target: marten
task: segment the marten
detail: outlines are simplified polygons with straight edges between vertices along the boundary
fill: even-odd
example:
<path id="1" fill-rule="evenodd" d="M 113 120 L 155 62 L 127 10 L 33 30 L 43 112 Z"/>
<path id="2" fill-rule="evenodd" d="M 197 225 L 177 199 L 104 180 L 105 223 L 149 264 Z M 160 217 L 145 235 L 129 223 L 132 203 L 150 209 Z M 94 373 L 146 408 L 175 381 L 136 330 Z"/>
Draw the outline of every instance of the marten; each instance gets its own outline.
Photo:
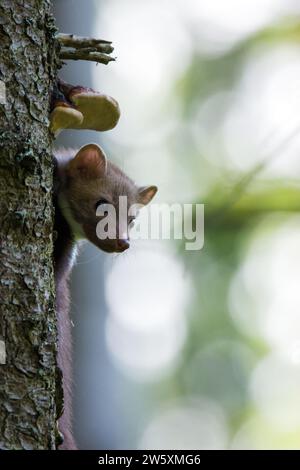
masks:
<path id="1" fill-rule="evenodd" d="M 109 204 L 113 205 L 118 215 L 119 196 L 127 196 L 127 207 L 137 204 L 147 205 L 158 191 L 156 186 L 139 187 L 113 163 L 108 161 L 102 149 L 97 144 L 88 144 L 77 150 L 59 150 L 55 152 L 54 157 L 55 168 L 54 175 L 54 191 L 55 225 L 56 239 L 54 243 L 54 266 L 56 290 L 56 302 L 58 318 L 58 365 L 62 372 L 64 399 L 64 408 L 62 416 L 58 419 L 58 426 L 63 438 L 63 442 L 58 448 L 69 450 L 77 448 L 72 429 L 72 344 L 71 323 L 69 313 L 69 295 L 68 280 L 77 255 L 78 241 L 86 239 L 102 250 L 109 253 L 122 252 L 130 248 L 128 230 L 134 222 L 134 216 L 127 214 L 127 221 L 116 220 L 116 238 L 99 239 L 97 235 L 97 225 L 101 217 L 97 216 L 96 212 L 99 207 Z M 124 228 L 124 222 L 127 229 L 121 233 L 118 229 L 121 221 Z"/>

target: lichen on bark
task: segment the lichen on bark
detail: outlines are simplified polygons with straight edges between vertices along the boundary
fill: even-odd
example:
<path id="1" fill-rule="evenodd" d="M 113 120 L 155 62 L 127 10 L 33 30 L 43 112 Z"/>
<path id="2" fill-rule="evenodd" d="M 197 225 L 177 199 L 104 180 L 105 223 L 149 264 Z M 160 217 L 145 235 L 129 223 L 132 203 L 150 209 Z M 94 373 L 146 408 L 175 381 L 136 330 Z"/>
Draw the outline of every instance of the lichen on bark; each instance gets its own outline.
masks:
<path id="1" fill-rule="evenodd" d="M 52 260 L 52 229 L 53 225 L 52 190 L 52 139 L 48 130 L 48 120 L 51 90 L 56 77 L 57 63 L 57 43 L 55 37 L 56 29 L 50 11 L 50 2 L 40 0 L 0 0 L 0 80 L 5 84 L 6 92 L 5 103 L 0 103 L 0 324 L 0 339 L 5 346 L 6 364 L 0 364 L 0 449 L 55 449 L 56 421 L 55 385 L 56 369 L 56 334 L 55 301 Z"/>

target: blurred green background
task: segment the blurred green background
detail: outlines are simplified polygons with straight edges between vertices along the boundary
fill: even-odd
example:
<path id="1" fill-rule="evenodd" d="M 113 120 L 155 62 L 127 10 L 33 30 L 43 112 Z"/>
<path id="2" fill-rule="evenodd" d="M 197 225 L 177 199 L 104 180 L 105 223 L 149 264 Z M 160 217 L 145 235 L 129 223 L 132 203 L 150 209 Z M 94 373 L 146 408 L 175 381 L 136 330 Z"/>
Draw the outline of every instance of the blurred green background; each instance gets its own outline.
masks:
<path id="1" fill-rule="evenodd" d="M 72 310 L 76 353 L 75 369 L 76 435 L 81 448 L 126 449 L 146 448 L 163 449 L 275 449 L 300 447 L 300 216 L 300 140 L 299 136 L 300 82 L 300 6 L 297 0 L 151 0 L 101 0 L 95 1 L 64 0 L 52 2 L 60 31 L 113 40 L 117 62 L 106 66 L 82 62 L 66 64 L 61 74 L 70 83 L 87 85 L 111 95 L 119 101 L 122 113 L 118 128 L 106 133 L 64 131 L 56 145 L 77 146 L 91 141 L 101 143 L 109 157 L 141 184 L 156 184 L 159 188 L 157 202 L 205 203 L 205 245 L 201 251 L 185 251 L 183 241 L 136 241 L 128 252 L 119 256 L 103 254 L 88 244 L 83 251 L 73 274 Z"/>

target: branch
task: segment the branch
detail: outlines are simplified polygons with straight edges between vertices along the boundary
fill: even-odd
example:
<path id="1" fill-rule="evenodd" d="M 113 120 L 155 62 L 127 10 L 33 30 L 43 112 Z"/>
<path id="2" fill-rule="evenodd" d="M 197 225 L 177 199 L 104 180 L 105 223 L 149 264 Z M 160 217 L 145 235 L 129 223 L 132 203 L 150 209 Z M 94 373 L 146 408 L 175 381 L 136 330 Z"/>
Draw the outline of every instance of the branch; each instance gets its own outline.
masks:
<path id="1" fill-rule="evenodd" d="M 108 56 L 105 54 L 95 52 L 91 53 L 92 52 L 76 51 L 70 51 L 62 49 L 60 53 L 60 57 L 61 59 L 70 60 L 82 60 L 91 61 L 99 63 L 107 64 L 112 61 L 115 61 L 115 58 Z"/>
<path id="2" fill-rule="evenodd" d="M 114 49 L 110 41 L 99 39 L 82 37 L 71 34 L 63 34 L 61 33 L 56 36 L 61 45 L 60 56 L 61 59 L 70 60 L 82 60 L 93 61 L 99 63 L 107 64 L 116 59 L 108 55 L 112 53 Z"/>
<path id="3" fill-rule="evenodd" d="M 99 51 L 108 53 L 113 52 L 113 47 L 111 46 L 112 42 L 107 40 L 91 38 L 87 38 L 79 36 L 72 34 L 65 34 L 61 33 L 57 35 L 57 38 L 63 46 L 70 47 L 76 47 L 74 48 L 83 47 L 96 47 Z"/>

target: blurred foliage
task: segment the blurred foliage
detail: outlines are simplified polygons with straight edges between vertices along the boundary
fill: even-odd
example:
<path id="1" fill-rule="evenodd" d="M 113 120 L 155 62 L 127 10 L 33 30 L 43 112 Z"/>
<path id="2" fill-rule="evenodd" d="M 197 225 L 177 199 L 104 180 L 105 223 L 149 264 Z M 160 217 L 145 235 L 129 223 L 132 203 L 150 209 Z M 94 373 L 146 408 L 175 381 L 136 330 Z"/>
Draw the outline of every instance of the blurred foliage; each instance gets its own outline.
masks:
<path id="1" fill-rule="evenodd" d="M 300 187 L 299 180 L 290 181 L 286 178 L 277 178 L 265 180 L 256 178 L 270 162 L 271 158 L 262 161 L 245 174 L 223 172 L 219 181 L 209 190 L 204 199 L 201 193 L 198 203 L 205 203 L 205 246 L 201 252 L 189 252 L 184 250 L 184 244 L 180 245 L 181 253 L 188 271 L 192 273 L 192 277 L 196 292 L 190 311 L 189 337 L 186 343 L 184 357 L 177 371 L 176 380 L 178 396 L 200 395 L 209 397 L 215 400 L 225 409 L 229 422 L 230 436 L 233 437 L 241 425 L 256 414 L 249 392 L 249 378 L 256 364 L 270 351 L 270 347 L 260 338 L 245 335 L 238 329 L 231 316 L 228 304 L 229 292 L 233 277 L 243 260 L 249 244 L 255 236 L 258 226 L 273 213 L 278 214 L 280 223 L 287 219 L 289 214 L 300 213 Z M 240 78 L 241 71 L 251 50 L 261 47 L 267 50 L 285 43 L 299 44 L 300 36 L 300 22 L 292 17 L 259 31 L 239 43 L 227 53 L 213 57 L 195 53 L 189 67 L 181 78 L 175 85 L 174 92 L 179 98 L 184 119 L 192 121 L 202 102 L 219 91 L 234 90 Z M 269 437 L 265 439 L 263 428 L 267 426 L 263 419 L 257 422 L 257 438 L 253 440 L 261 447 L 287 448 L 300 446 L 295 433 L 285 433 L 275 428 L 267 430 Z M 278 158 L 284 158 L 284 145 Z M 195 177 L 194 167 L 191 167 L 191 178 Z M 198 156 L 204 164 L 204 172 L 206 163 L 202 156 Z M 226 110 L 220 110 L 220 120 L 223 116 L 222 112 Z"/>
<path id="2" fill-rule="evenodd" d="M 183 112 L 188 116 L 198 109 L 199 102 L 204 99 L 209 95 L 221 90 L 233 90 L 240 77 L 241 69 L 247 59 L 249 53 L 255 48 L 262 47 L 266 50 L 280 44 L 290 43 L 299 44 L 300 36 L 300 23 L 298 19 L 291 18 L 285 19 L 279 23 L 258 31 L 254 34 L 249 36 L 246 40 L 241 41 L 226 53 L 215 57 L 206 56 L 196 53 L 187 70 L 183 77 L 175 85 L 175 94 L 180 97 Z"/>

